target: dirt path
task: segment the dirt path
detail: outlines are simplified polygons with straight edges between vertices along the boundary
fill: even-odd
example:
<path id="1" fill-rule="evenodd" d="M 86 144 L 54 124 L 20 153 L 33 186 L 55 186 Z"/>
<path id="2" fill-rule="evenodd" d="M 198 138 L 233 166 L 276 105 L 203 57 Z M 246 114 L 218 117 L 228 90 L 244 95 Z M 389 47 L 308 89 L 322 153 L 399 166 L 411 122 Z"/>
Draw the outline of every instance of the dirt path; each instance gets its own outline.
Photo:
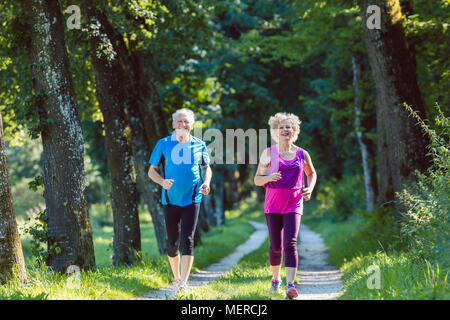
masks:
<path id="1" fill-rule="evenodd" d="M 211 281 L 215 281 L 228 271 L 245 255 L 255 250 L 261 246 L 267 237 L 267 228 L 265 224 L 260 223 L 253 221 L 249 221 L 256 229 L 256 230 L 247 241 L 237 247 L 233 252 L 216 263 L 209 266 L 195 273 L 191 274 L 188 280 L 188 284 L 190 288 L 193 288 L 201 286 Z M 140 300 L 161 300 L 173 298 L 176 294 L 174 288 L 170 287 L 165 287 L 151 292 L 144 297 L 140 298 Z"/>
<path id="2" fill-rule="evenodd" d="M 342 292 L 342 287 L 341 272 L 333 266 L 328 264 L 328 255 L 327 248 L 321 236 L 313 231 L 306 225 L 301 225 L 300 233 L 299 254 L 300 257 L 297 280 L 300 283 L 296 286 L 299 293 L 299 300 L 333 300 L 338 298 Z"/>
<path id="3" fill-rule="evenodd" d="M 334 267 L 328 264 L 328 256 L 327 249 L 321 236 L 310 229 L 305 225 L 301 225 L 300 233 L 299 252 L 299 264 L 297 280 L 297 289 L 299 293 L 299 300 L 328 300 L 337 299 L 341 293 L 342 289 L 341 272 Z M 211 265 L 191 275 L 188 283 L 191 288 L 199 287 L 207 283 L 218 279 L 227 272 L 245 255 L 255 250 L 261 246 L 267 237 L 267 225 L 252 221 L 249 222 L 257 229 L 246 242 L 237 247 L 235 251 L 223 258 L 217 263 Z M 175 289 L 171 287 L 166 287 L 153 291 L 143 297 L 138 300 L 161 300 L 173 298 L 176 294 Z"/>

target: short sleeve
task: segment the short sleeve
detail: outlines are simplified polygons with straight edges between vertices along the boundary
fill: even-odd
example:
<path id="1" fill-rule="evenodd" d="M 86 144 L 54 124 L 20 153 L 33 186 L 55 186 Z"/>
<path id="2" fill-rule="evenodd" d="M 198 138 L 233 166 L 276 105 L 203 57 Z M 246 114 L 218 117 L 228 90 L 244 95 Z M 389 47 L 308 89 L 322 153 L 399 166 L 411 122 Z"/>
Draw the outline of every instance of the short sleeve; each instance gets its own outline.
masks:
<path id="1" fill-rule="evenodd" d="M 205 166 L 210 164 L 210 161 L 209 152 L 207 148 L 205 143 L 203 143 L 202 146 L 202 161 L 201 165 Z"/>
<path id="2" fill-rule="evenodd" d="M 151 155 L 149 162 L 152 165 L 156 167 L 159 166 L 163 153 L 163 144 L 161 140 L 159 140 L 156 145 Z"/>

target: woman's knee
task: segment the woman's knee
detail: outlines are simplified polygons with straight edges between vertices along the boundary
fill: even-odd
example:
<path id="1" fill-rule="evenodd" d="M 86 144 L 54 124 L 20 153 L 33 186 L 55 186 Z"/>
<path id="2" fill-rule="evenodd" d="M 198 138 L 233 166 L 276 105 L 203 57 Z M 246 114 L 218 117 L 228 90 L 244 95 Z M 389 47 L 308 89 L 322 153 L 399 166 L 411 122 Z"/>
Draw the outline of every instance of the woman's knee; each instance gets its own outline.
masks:
<path id="1" fill-rule="evenodd" d="M 272 255 L 276 255 L 277 256 L 281 255 L 283 250 L 282 246 L 271 246 L 270 248 L 270 252 Z"/>
<path id="2" fill-rule="evenodd" d="M 285 241 L 284 246 L 285 253 L 286 252 L 296 252 L 297 250 L 297 243 L 296 239 L 292 239 L 294 240 Z"/>

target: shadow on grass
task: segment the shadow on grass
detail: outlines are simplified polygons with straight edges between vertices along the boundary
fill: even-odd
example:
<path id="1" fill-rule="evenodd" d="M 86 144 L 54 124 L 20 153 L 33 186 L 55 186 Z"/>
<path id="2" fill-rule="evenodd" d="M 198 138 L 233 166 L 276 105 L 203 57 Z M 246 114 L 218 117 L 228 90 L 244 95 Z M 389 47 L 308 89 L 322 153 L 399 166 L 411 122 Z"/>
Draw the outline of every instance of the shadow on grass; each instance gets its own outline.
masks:
<path id="1" fill-rule="evenodd" d="M 156 243 L 153 226 L 150 222 L 141 225 L 141 229 L 143 256 L 143 261 L 131 265 L 119 266 L 111 266 L 111 259 L 113 252 L 112 244 L 113 232 L 112 228 L 107 226 L 96 228 L 94 232 L 94 240 L 97 268 L 91 272 L 81 273 L 81 288 L 71 292 L 66 285 L 67 279 L 61 277 L 37 268 L 33 271 L 29 270 L 29 274 L 37 273 L 30 280 L 44 279 L 45 283 L 44 293 L 40 292 L 31 293 L 28 289 L 23 289 L 10 287 L 8 292 L 4 292 L 0 294 L 1 299 L 20 299 L 33 300 L 56 299 L 124 299 L 141 296 L 168 283 L 172 276 L 166 255 L 159 255 Z M 264 221 L 264 217 L 261 204 L 253 201 L 244 203 L 239 209 L 227 211 L 225 225 L 213 228 L 204 237 L 204 257 L 197 259 L 196 264 L 201 268 L 217 261 L 222 257 L 233 251 L 234 247 L 245 241 L 245 237 L 252 232 L 253 226 L 248 224 L 248 220 Z M 24 245 L 26 258 L 29 262 L 28 266 L 32 265 L 33 258 L 30 251 L 30 241 L 25 241 Z M 211 247 L 216 249 L 210 253 Z M 220 245 L 227 242 L 228 246 Z M 34 286 L 29 290 L 35 290 Z"/>
<path id="2" fill-rule="evenodd" d="M 0 300 L 47 300 L 48 298 L 48 294 L 44 293 L 38 294 L 26 294 L 18 290 L 16 291 L 11 293 L 6 296 L 2 296 Z"/>

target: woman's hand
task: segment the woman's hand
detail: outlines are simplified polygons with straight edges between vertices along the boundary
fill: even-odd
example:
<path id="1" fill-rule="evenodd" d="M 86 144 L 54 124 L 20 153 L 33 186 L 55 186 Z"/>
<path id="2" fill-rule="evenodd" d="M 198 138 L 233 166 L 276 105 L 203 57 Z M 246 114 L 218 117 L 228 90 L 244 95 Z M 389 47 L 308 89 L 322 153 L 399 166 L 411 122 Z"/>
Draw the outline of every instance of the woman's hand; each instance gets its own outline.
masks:
<path id="1" fill-rule="evenodd" d="M 172 187 L 174 180 L 172 179 L 164 179 L 161 184 L 164 189 L 168 190 Z"/>
<path id="2" fill-rule="evenodd" d="M 305 201 L 309 201 L 311 197 L 312 189 L 308 187 L 306 187 L 302 189 L 302 195 Z"/>
<path id="3" fill-rule="evenodd" d="M 281 173 L 280 171 L 276 172 L 275 172 L 267 176 L 269 180 L 268 182 L 274 182 L 280 180 L 282 178 Z"/>

